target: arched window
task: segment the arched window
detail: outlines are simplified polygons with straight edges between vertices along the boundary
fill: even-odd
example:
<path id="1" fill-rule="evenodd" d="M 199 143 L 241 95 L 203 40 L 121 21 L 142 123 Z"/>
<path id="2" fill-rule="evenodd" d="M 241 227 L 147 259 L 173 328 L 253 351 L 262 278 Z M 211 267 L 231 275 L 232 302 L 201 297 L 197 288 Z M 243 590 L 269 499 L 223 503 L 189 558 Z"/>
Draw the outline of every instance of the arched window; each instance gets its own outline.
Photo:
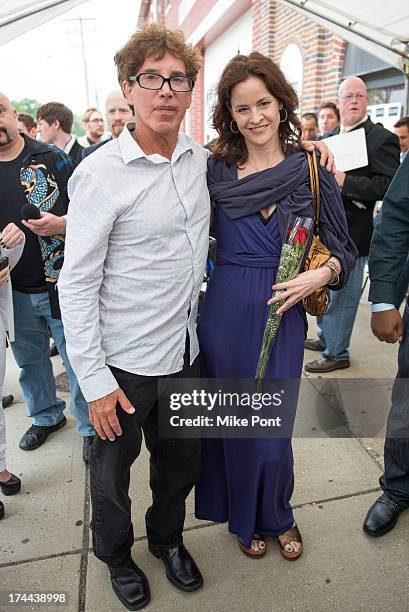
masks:
<path id="1" fill-rule="evenodd" d="M 280 62 L 280 67 L 287 79 L 294 88 L 300 98 L 302 94 L 303 74 L 303 63 L 301 51 L 296 43 L 290 43 L 285 49 Z"/>

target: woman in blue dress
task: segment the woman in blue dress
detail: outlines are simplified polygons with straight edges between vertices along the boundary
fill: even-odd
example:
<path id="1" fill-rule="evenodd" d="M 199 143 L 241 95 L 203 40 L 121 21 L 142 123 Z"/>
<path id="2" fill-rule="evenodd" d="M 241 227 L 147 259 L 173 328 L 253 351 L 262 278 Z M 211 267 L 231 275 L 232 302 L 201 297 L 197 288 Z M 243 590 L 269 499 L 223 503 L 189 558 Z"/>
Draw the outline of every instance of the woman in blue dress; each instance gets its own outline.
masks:
<path id="1" fill-rule="evenodd" d="M 330 263 L 317 270 L 302 273 L 290 282 L 275 286 L 274 282 L 282 245 L 292 213 L 313 217 L 307 159 L 301 148 L 301 127 L 295 111 L 298 106 L 297 96 L 277 65 L 261 54 L 254 52 L 247 56 L 238 55 L 229 62 L 220 79 L 213 121 L 219 135 L 208 164 L 208 183 L 214 209 L 214 227 L 218 245 L 216 264 L 209 283 L 198 329 L 201 353 L 201 375 L 205 378 L 254 378 L 273 285 L 279 289 L 285 289 L 285 303 L 279 310 L 283 315 L 274 343 L 267 371 L 267 378 L 300 379 L 307 320 L 300 301 L 319 287 L 329 284 L 336 290 L 343 286 L 356 259 L 356 250 L 348 234 L 345 215 L 338 187 L 331 173 L 320 168 L 321 213 L 320 218 L 320 238 L 332 253 Z M 277 537 L 284 557 L 294 560 L 302 553 L 302 538 L 294 519 L 290 501 L 294 485 L 292 447 L 289 438 L 237 439 L 203 439 L 201 476 L 196 487 L 196 516 L 201 519 L 228 523 L 230 532 L 238 536 L 241 550 L 249 556 L 258 557 L 266 553 L 266 536 Z"/>

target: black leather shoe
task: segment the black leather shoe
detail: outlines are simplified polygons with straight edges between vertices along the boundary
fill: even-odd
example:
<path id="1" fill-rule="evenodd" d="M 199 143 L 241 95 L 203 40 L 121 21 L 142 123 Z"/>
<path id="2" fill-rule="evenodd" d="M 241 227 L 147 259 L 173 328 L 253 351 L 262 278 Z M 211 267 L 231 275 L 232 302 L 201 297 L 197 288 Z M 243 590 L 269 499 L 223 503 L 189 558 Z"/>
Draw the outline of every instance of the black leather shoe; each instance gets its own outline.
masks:
<path id="1" fill-rule="evenodd" d="M 83 460 L 85 464 L 88 464 L 90 459 L 91 450 L 94 440 L 94 436 L 85 436 L 83 439 Z"/>
<path id="2" fill-rule="evenodd" d="M 162 548 L 148 543 L 149 552 L 157 558 L 161 558 L 164 563 L 166 570 L 166 576 L 171 583 L 178 588 L 184 591 L 193 591 L 200 588 L 203 584 L 203 578 L 201 573 L 192 557 L 183 544 L 170 548 Z"/>
<path id="3" fill-rule="evenodd" d="M 10 395 L 4 396 L 2 398 L 2 405 L 3 409 L 5 409 L 10 406 L 13 402 L 14 401 L 14 397 L 11 393 Z"/>
<path id="4" fill-rule="evenodd" d="M 364 532 L 369 535 L 375 537 L 381 536 L 387 533 L 393 529 L 397 522 L 400 514 L 405 508 L 400 506 L 396 503 L 384 492 L 376 501 L 369 510 L 363 525 Z"/>
<path id="5" fill-rule="evenodd" d="M 1 521 L 4 517 L 5 513 L 5 509 L 3 504 L 0 500 L 0 519 Z"/>
<path id="6" fill-rule="evenodd" d="M 20 449 L 29 451 L 37 448 L 43 444 L 51 433 L 56 431 L 60 429 L 66 425 L 66 419 L 64 415 L 62 419 L 57 425 L 51 426 L 44 426 L 32 425 L 25 433 L 21 439 L 19 445 Z"/>
<path id="7" fill-rule="evenodd" d="M 139 567 L 130 559 L 125 566 L 115 568 L 108 565 L 111 576 L 111 582 L 113 590 L 118 598 L 125 607 L 130 610 L 138 610 L 146 606 L 150 600 L 150 591 L 149 584 L 145 575 Z"/>
<path id="8" fill-rule="evenodd" d="M 21 487 L 21 481 L 18 477 L 12 474 L 9 480 L 5 482 L 0 482 L 0 486 L 2 493 L 6 496 L 10 496 L 16 494 L 20 491 Z"/>

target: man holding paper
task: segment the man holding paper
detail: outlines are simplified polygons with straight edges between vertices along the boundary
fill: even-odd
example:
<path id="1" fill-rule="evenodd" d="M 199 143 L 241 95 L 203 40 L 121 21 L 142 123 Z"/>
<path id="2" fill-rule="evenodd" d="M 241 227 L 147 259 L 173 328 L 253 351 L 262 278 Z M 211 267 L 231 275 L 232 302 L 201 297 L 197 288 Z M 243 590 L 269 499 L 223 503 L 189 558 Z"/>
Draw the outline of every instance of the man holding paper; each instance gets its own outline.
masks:
<path id="1" fill-rule="evenodd" d="M 344 288 L 336 292 L 330 291 L 330 304 L 324 317 L 318 317 L 317 321 L 320 328 L 318 340 L 308 339 L 305 344 L 306 348 L 322 352 L 322 357 L 305 365 L 305 371 L 310 372 L 325 373 L 349 367 L 350 363 L 348 349 L 361 294 L 364 269 L 367 260 L 373 229 L 373 211 L 376 200 L 382 200 L 399 165 L 399 142 L 396 136 L 380 125 L 372 123 L 367 114 L 368 96 L 365 82 L 357 77 L 350 77 L 340 84 L 338 104 L 342 124 L 327 135 L 347 134 L 363 128 L 365 136 L 366 152 L 362 142 L 359 146 L 359 133 L 345 140 L 351 151 L 350 165 L 345 154 L 345 145 L 341 146 L 342 165 L 346 170 L 337 170 L 336 179 L 340 188 L 347 219 L 349 232 L 358 250 L 359 256 L 356 264 Z M 325 140 L 330 147 L 331 137 Z M 348 140 L 354 140 L 353 145 L 348 145 Z M 335 160 L 338 166 L 336 153 Z"/>

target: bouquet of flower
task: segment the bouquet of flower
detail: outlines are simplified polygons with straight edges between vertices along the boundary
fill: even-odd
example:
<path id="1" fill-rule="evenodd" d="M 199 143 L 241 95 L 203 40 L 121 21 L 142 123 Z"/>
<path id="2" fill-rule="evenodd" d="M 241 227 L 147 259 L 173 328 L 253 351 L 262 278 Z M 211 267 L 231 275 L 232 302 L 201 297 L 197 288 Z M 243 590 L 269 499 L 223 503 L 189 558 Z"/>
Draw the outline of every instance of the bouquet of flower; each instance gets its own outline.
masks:
<path id="1" fill-rule="evenodd" d="M 290 220 L 289 228 L 286 241 L 282 247 L 280 258 L 275 281 L 276 284 L 288 281 L 294 278 L 299 272 L 307 247 L 310 243 L 310 237 L 313 231 L 314 219 L 309 217 L 293 216 Z M 282 314 L 277 314 L 277 310 L 284 304 L 284 300 L 280 300 L 270 305 L 262 342 L 257 369 L 255 377 L 256 381 L 257 392 L 261 392 L 275 337 L 282 318 Z M 281 291 L 274 291 L 272 297 L 282 293 Z"/>

